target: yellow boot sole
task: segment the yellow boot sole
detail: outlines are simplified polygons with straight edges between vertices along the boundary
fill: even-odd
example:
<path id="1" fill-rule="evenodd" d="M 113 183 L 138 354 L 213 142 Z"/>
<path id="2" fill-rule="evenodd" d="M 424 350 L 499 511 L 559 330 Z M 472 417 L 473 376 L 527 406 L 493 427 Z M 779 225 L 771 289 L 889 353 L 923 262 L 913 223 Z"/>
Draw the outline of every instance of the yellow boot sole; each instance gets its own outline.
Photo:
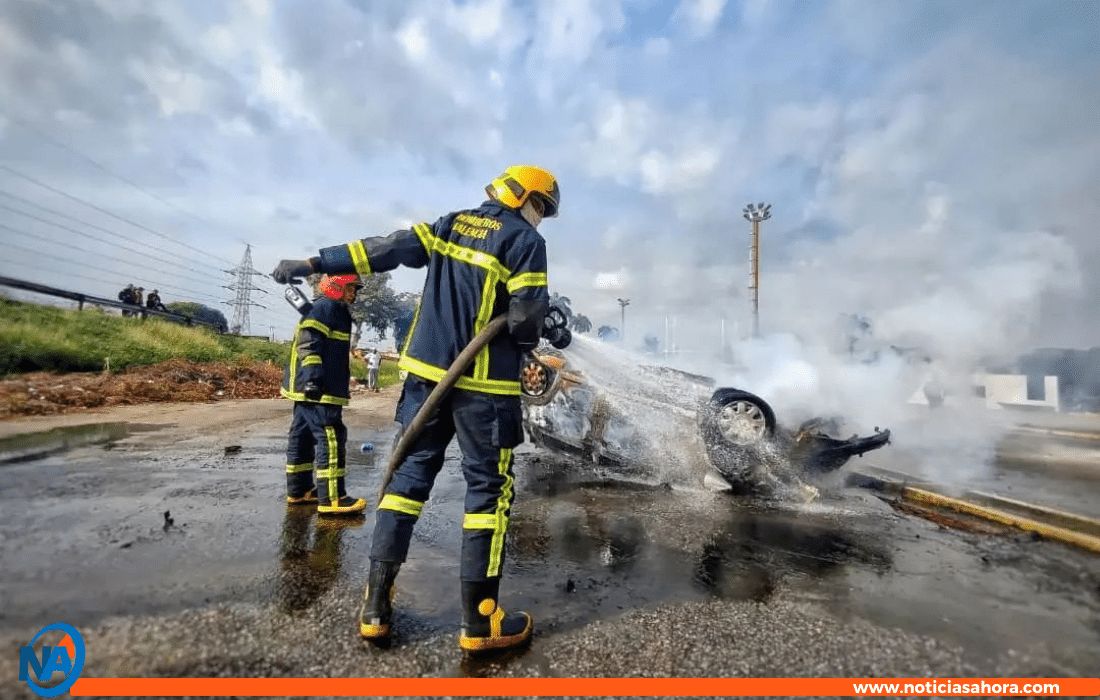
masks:
<path id="1" fill-rule="evenodd" d="M 533 620 L 529 614 L 524 613 L 526 618 L 525 628 L 521 632 L 514 635 L 481 637 L 468 637 L 462 634 L 459 639 L 459 647 L 463 650 L 469 652 L 481 652 L 499 649 L 503 649 L 521 646 L 531 639 L 533 630 Z"/>
<path id="2" fill-rule="evenodd" d="M 317 508 L 319 514 L 324 515 L 348 515 L 362 513 L 366 508 L 366 501 L 360 498 L 351 503 L 344 505 L 336 504 L 326 505 L 320 504 Z"/>

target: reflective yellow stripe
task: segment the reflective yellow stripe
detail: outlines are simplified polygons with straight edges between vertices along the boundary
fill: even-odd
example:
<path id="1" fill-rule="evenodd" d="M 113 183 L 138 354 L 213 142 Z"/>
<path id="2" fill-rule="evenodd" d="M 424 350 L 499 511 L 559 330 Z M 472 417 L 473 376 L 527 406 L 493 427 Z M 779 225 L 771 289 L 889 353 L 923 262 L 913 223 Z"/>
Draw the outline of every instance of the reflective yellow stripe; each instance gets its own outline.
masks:
<path id="1" fill-rule="evenodd" d="M 299 329 L 310 328 L 317 330 L 326 336 L 329 336 L 332 332 L 328 326 L 314 319 L 305 319 L 299 325 Z"/>
<path id="2" fill-rule="evenodd" d="M 506 267 L 494 256 L 488 253 L 443 240 L 432 234 L 431 229 L 427 224 L 418 224 L 413 228 L 415 232 L 427 251 L 434 251 L 451 258 L 462 261 L 487 270 L 494 270 L 502 280 L 512 277 L 511 271 Z"/>
<path id="3" fill-rule="evenodd" d="M 533 273 L 522 273 L 511 278 L 507 283 L 507 289 L 509 293 L 513 293 L 519 289 L 526 287 L 533 287 L 548 286 L 547 273 Z"/>
<path id="4" fill-rule="evenodd" d="M 507 514 L 513 498 L 513 480 L 509 470 L 512 458 L 512 450 L 508 448 L 501 448 L 498 463 L 498 472 L 505 477 L 497 503 L 495 512 L 496 524 L 491 541 L 487 576 L 492 577 L 501 576 L 504 542 L 508 526 L 508 519 Z"/>
<path id="5" fill-rule="evenodd" d="M 313 470 L 313 463 L 305 463 L 303 464 L 290 465 L 290 464 L 286 465 L 286 473 L 290 474 L 306 472 Z"/>
<path id="6" fill-rule="evenodd" d="M 361 275 L 368 275 L 372 274 L 367 253 L 361 240 L 352 243 L 348 244 L 348 251 L 354 265 L 357 273 Z"/>
<path id="7" fill-rule="evenodd" d="M 344 406 L 348 405 L 350 402 L 348 398 L 338 397 L 324 394 L 318 403 L 322 403 L 326 404 Z M 303 393 L 291 391 L 281 387 L 280 394 L 285 398 L 295 401 L 308 401 Z"/>
<path id="8" fill-rule="evenodd" d="M 425 223 L 414 224 L 413 230 L 424 248 L 426 253 L 430 254 L 433 249 L 436 239 L 430 226 Z"/>
<path id="9" fill-rule="evenodd" d="M 322 359 L 320 355 L 310 355 L 302 359 L 301 366 L 321 365 L 323 364 Z"/>
<path id="10" fill-rule="evenodd" d="M 417 517 L 421 515 L 424 503 L 392 494 L 386 494 L 379 503 L 378 508 L 408 514 Z"/>
<path id="11" fill-rule="evenodd" d="M 475 337 L 490 320 L 491 312 L 494 306 L 498 278 L 494 271 L 489 270 L 486 275 L 486 279 L 483 286 L 478 315 L 475 320 L 474 331 Z M 490 361 L 489 345 L 487 343 L 478 353 L 475 359 L 473 375 L 474 380 L 480 381 L 487 380 Z"/>
<path id="12" fill-rule="evenodd" d="M 325 426 L 325 431 L 327 443 L 327 465 L 330 469 L 317 469 L 318 478 L 327 478 L 329 502 L 332 504 L 337 504 L 339 500 L 338 477 L 343 476 L 343 470 L 339 469 L 338 464 L 339 455 L 338 451 L 339 447 L 334 426 Z M 332 477 L 323 477 L 319 476 L 322 473 L 329 473 L 330 470 L 337 473 Z"/>
<path id="13" fill-rule="evenodd" d="M 318 469 L 316 473 L 316 478 L 321 479 L 334 479 L 346 476 L 346 469 L 338 468 L 334 468 L 332 469 Z M 332 490 L 330 486 L 330 495 Z"/>
<path id="14" fill-rule="evenodd" d="M 474 514 L 468 513 L 464 515 L 463 524 L 463 529 L 495 529 L 497 526 L 497 515 L 492 513 L 488 514 Z"/>
<path id="15" fill-rule="evenodd" d="M 330 336 L 332 340 L 345 341 L 350 341 L 350 334 L 348 333 L 337 331 L 332 331 Z"/>
<path id="16" fill-rule="evenodd" d="M 489 379 L 477 380 L 470 377 L 463 376 L 458 379 L 455 386 L 462 389 L 498 395 L 521 395 L 520 382 L 516 380 L 493 380 Z M 446 373 L 445 369 L 436 367 L 404 354 L 398 362 L 399 368 L 429 381 L 440 382 Z"/>

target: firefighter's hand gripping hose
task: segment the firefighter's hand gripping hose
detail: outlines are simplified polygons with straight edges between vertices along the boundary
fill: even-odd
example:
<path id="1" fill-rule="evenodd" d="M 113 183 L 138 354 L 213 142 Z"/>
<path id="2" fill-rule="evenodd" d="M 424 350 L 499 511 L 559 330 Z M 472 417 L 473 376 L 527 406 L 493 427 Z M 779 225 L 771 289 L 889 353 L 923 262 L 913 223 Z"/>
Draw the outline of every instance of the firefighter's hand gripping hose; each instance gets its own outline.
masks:
<path id="1" fill-rule="evenodd" d="M 382 499 L 393 474 L 402 461 L 410 446 L 419 435 L 428 421 L 434 414 L 438 406 L 451 390 L 482 348 L 506 326 L 507 314 L 501 314 L 490 321 L 470 342 L 457 357 L 441 380 L 437 384 L 402 434 L 394 447 L 378 493 L 378 501 Z M 561 321 L 548 315 L 548 321 L 544 326 L 543 334 L 555 347 L 562 348 L 567 346 L 571 340 L 571 334 L 564 326 L 564 316 Z"/>

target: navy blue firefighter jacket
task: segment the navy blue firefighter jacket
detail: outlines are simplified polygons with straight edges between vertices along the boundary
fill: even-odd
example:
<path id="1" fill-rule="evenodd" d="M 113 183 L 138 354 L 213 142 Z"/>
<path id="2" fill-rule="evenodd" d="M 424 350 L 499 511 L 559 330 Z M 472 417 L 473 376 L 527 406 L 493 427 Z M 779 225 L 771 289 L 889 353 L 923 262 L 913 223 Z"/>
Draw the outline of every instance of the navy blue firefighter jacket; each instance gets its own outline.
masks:
<path id="1" fill-rule="evenodd" d="M 400 266 L 427 269 L 423 293 L 401 353 L 399 368 L 426 380 L 438 382 L 473 337 L 493 318 L 506 312 L 508 332 L 500 333 L 479 353 L 456 387 L 488 394 L 519 395 L 523 352 L 537 346 L 548 307 L 546 241 L 517 211 L 488 200 L 476 209 L 453 212 L 431 224 L 421 223 L 383 237 L 372 237 L 320 250 L 320 270 L 330 274 L 369 274 L 388 271 Z"/>
<path id="2" fill-rule="evenodd" d="M 322 295 L 313 301 L 312 309 L 302 318 L 296 329 L 289 363 L 285 370 L 280 394 L 286 398 L 297 401 L 306 401 L 303 391 L 306 383 L 312 381 L 320 385 L 324 391 L 320 403 L 348 405 L 350 396 L 350 337 L 352 318 L 347 304 Z"/>

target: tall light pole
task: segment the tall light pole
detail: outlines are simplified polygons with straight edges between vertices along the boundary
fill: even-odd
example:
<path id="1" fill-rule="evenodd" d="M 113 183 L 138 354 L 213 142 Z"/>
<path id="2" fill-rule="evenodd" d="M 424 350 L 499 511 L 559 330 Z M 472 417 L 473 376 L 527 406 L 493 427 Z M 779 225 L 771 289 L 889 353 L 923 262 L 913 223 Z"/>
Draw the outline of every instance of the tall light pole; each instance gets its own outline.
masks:
<path id="1" fill-rule="evenodd" d="M 621 337 L 625 343 L 625 307 L 630 304 L 630 299 L 617 298 L 617 300 L 620 305 L 621 309 Z"/>
<path id="2" fill-rule="evenodd" d="M 750 256 L 752 282 L 750 286 L 753 309 L 753 337 L 759 337 L 759 231 L 760 223 L 770 218 L 770 204 L 761 203 L 757 204 L 750 203 L 744 208 L 743 213 L 744 218 L 752 223 L 752 240 Z"/>

